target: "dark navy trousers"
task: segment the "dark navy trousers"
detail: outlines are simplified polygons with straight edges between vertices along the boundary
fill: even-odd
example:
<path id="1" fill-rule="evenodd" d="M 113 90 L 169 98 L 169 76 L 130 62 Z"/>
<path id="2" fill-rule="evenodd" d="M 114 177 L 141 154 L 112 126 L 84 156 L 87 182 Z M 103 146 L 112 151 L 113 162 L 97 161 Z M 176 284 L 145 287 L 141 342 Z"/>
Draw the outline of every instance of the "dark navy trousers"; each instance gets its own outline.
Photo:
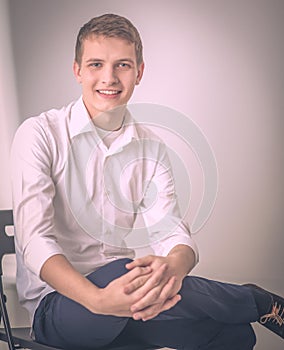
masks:
<path id="1" fill-rule="evenodd" d="M 242 286 L 214 281 L 188 275 L 184 280 L 180 293 L 182 297 L 181 301 L 171 309 L 162 313 L 154 319 L 145 322 L 141 321 L 135 321 L 130 318 L 93 314 L 79 304 L 55 292 L 48 295 L 43 299 L 36 312 L 33 325 L 36 341 L 45 344 L 69 350 L 82 350 L 93 349 L 113 343 L 121 345 L 132 343 L 138 343 L 188 350 L 251 350 L 255 346 L 256 338 L 250 323 L 257 321 L 258 314 L 254 298 L 249 288 Z M 88 276 L 88 279 L 98 286 L 103 287 L 128 271 L 124 266 L 130 259 L 121 259 L 103 266 Z"/>

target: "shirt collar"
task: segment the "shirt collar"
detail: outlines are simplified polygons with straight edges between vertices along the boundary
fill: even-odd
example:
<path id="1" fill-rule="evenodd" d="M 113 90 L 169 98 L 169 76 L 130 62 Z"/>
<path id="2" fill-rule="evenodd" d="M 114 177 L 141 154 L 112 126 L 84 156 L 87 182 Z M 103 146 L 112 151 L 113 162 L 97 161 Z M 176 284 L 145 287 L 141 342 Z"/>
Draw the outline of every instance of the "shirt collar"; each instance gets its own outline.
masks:
<path id="1" fill-rule="evenodd" d="M 96 134 L 99 139 L 99 137 L 95 127 L 84 104 L 82 96 L 75 102 L 71 110 L 70 123 L 70 134 L 71 138 L 84 133 L 88 132 L 92 132 Z M 139 134 L 137 128 L 138 126 L 135 121 L 128 109 L 126 109 L 126 112 L 123 129 L 124 128 L 123 132 L 121 136 L 121 141 L 120 146 L 122 147 L 130 143 L 134 139 L 139 139 Z"/>
<path id="2" fill-rule="evenodd" d="M 87 132 L 94 132 L 95 128 L 91 120 L 88 112 L 85 106 L 83 101 L 82 96 L 75 102 L 71 110 L 70 123 L 70 134 L 71 138 L 72 138 L 80 134 Z"/>
<path id="3" fill-rule="evenodd" d="M 125 144 L 131 143 L 132 139 L 139 139 L 139 135 L 137 130 L 137 126 L 136 122 L 132 116 L 128 109 L 127 108 L 124 123 L 124 127 L 123 140 Z"/>

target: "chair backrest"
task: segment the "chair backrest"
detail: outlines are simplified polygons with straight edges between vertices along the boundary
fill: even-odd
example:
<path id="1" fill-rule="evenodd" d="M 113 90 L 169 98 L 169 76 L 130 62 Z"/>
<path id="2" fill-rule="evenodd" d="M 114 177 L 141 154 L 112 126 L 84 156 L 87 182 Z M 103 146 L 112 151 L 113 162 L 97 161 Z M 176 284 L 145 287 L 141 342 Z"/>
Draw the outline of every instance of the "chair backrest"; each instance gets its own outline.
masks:
<path id="1" fill-rule="evenodd" d="M 7 235 L 6 231 L 6 227 L 9 226 L 13 226 L 13 214 L 12 210 L 0 210 L 0 275 L 1 277 L 3 273 L 2 264 L 3 257 L 7 254 L 14 254 L 15 252 L 14 237 L 12 236 Z"/>

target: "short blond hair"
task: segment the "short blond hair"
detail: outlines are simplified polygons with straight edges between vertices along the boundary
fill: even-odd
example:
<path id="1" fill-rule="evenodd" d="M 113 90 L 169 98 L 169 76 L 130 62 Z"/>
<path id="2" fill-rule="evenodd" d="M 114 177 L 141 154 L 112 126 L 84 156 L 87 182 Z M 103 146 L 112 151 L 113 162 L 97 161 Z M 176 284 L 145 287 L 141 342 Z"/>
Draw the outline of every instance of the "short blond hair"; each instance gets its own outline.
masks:
<path id="1" fill-rule="evenodd" d="M 75 60 L 80 66 L 82 61 L 83 49 L 83 41 L 93 35 L 98 36 L 110 37 L 119 38 L 123 39 L 135 45 L 136 60 L 139 66 L 143 61 L 143 47 L 140 35 L 138 31 L 134 25 L 126 18 L 115 14 L 105 14 L 100 16 L 92 18 L 91 20 L 82 26 L 78 34 L 76 42 L 75 53 Z"/>

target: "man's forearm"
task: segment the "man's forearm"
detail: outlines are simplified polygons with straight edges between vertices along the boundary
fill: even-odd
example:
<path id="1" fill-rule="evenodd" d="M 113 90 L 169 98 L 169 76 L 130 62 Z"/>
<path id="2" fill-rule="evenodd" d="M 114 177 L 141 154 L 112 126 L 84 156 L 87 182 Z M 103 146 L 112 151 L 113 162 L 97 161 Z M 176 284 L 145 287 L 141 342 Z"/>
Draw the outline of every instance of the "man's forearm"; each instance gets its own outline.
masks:
<path id="1" fill-rule="evenodd" d="M 49 258 L 44 264 L 41 270 L 40 275 L 41 279 L 43 280 L 51 286 L 57 291 L 61 294 L 79 303 L 84 306 L 92 312 L 98 311 L 94 309 L 94 305 L 99 305 L 99 303 L 94 302 L 99 293 L 99 288 L 97 287 L 77 271 L 74 268 L 65 257 L 66 256 L 58 254 Z"/>
<path id="2" fill-rule="evenodd" d="M 100 288 L 95 285 L 73 268 L 73 267 L 64 255 L 57 254 L 48 259 L 43 266 L 40 274 L 41 278 L 58 292 L 63 295 L 77 302 L 85 307 L 90 311 L 94 313 L 101 314 L 128 317 L 132 317 L 131 306 L 141 297 L 139 292 L 130 295 L 125 293 L 124 287 L 139 277 L 151 274 L 151 268 L 147 267 L 138 267 L 127 273 L 117 278 L 110 281 L 106 287 Z"/>
<path id="3" fill-rule="evenodd" d="M 192 248 L 186 245 L 180 244 L 171 249 L 167 257 L 169 260 L 170 267 L 175 271 L 175 274 L 180 277 L 183 278 L 194 268 L 196 259 L 195 254 Z"/>

